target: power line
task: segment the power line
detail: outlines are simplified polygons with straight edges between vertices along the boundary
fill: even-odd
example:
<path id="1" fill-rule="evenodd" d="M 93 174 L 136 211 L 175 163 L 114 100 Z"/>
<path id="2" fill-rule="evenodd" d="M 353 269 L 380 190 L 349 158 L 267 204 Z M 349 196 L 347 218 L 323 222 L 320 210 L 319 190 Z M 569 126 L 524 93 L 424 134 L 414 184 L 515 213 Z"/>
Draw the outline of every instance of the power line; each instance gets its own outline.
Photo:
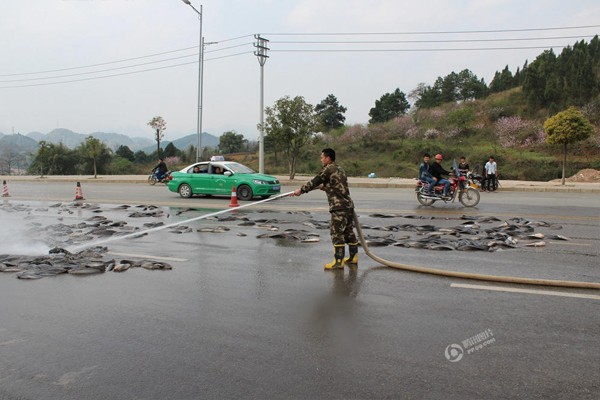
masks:
<path id="1" fill-rule="evenodd" d="M 124 62 L 132 61 L 140 59 L 147 58 L 193 49 L 197 49 L 198 45 L 184 48 L 158 53 L 142 56 L 119 60 L 112 61 L 81 66 L 35 72 L 20 73 L 12 74 L 0 74 L 0 77 L 14 76 L 31 75 L 50 73 L 55 72 L 59 72 L 78 69 L 88 68 Z M 209 52 L 215 51 L 219 51 L 249 44 L 253 44 L 250 42 L 239 45 L 231 46 L 226 48 L 213 50 Z M 219 43 L 235 40 L 252 35 L 247 35 L 236 38 L 221 40 Z M 196 52 L 196 56 L 198 55 Z"/>
<path id="2" fill-rule="evenodd" d="M 122 73 L 103 76 L 95 77 L 91 77 L 65 81 L 55 82 L 41 83 L 21 85 L 11 86 L 0 86 L 0 89 L 20 88 L 27 87 L 43 86 L 85 81 L 115 77 L 134 74 L 158 70 L 171 68 L 193 64 L 199 63 L 197 61 L 193 61 L 191 62 L 177 64 L 169 66 L 158 67 L 144 70 L 127 72 Z M 204 60 L 205 61 L 210 61 L 225 58 L 246 54 L 253 53 L 253 51 L 248 51 L 235 54 L 227 55 Z"/>
<path id="3" fill-rule="evenodd" d="M 470 42 L 494 42 L 517 41 L 527 41 L 546 40 L 567 39 L 592 38 L 596 35 L 584 35 L 580 36 L 570 36 L 552 37 L 530 38 L 511 38 L 489 39 L 459 39 L 437 40 L 404 40 L 382 41 L 272 41 L 269 43 L 286 44 L 382 44 L 405 43 L 447 43 Z"/>
<path id="4" fill-rule="evenodd" d="M 198 57 L 198 52 L 193 54 L 165 59 L 143 63 L 126 66 L 112 68 L 96 71 L 92 71 L 72 74 L 55 76 L 35 78 L 31 78 L 8 80 L 0 81 L 0 83 L 8 83 L 26 81 L 45 80 L 50 79 L 65 78 L 84 75 L 94 74 L 136 67 L 153 64 L 191 57 Z M 206 53 L 210 53 L 229 49 L 252 44 L 251 42 L 238 45 L 228 47 L 205 52 Z"/>
<path id="5" fill-rule="evenodd" d="M 274 52 L 425 52 L 448 51 L 478 51 L 501 50 L 515 50 L 538 49 L 548 49 L 548 46 L 529 46 L 525 47 L 503 47 L 481 48 L 447 48 L 425 49 L 284 49 L 280 50 L 274 49 L 270 50 Z M 553 48 L 564 48 L 568 46 L 549 46 Z"/>
<path id="6" fill-rule="evenodd" d="M 356 35 L 420 35 L 443 34 L 463 34 L 486 33 L 524 32 L 535 31 L 569 30 L 572 29 L 598 28 L 600 25 L 588 25 L 584 26 L 561 27 L 547 28 L 538 28 L 516 29 L 484 30 L 447 31 L 428 31 L 406 32 L 364 32 L 328 33 L 263 33 L 263 35 L 276 36 L 333 36 Z"/>

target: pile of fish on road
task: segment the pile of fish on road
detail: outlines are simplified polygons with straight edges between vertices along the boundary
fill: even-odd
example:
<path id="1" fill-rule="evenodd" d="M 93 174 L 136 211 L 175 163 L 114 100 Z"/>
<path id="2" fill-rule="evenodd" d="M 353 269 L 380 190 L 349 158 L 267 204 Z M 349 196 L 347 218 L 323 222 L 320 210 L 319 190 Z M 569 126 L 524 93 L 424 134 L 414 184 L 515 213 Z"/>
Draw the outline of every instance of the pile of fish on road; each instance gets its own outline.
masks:
<path id="1" fill-rule="evenodd" d="M 459 219 L 467 221 L 457 226 L 441 228 L 429 224 L 423 225 L 405 224 L 391 225 L 383 227 L 360 224 L 362 229 L 397 232 L 401 231 L 416 232 L 420 239 L 411 239 L 409 235 L 396 237 L 392 234 L 385 236 L 365 235 L 366 246 L 395 246 L 434 250 L 485 251 L 494 251 L 500 248 L 517 248 L 520 242 L 526 247 L 544 247 L 547 243 L 540 239 L 555 240 L 569 240 L 566 236 L 536 232 L 535 227 L 544 227 L 550 229 L 562 229 L 562 227 L 541 221 L 530 221 L 523 218 L 511 218 L 495 226 L 483 229 L 480 224 L 488 223 L 501 222 L 499 218 L 487 216 L 470 216 L 464 215 Z M 404 216 L 397 214 L 370 214 L 370 218 L 420 218 L 412 215 Z"/>
<path id="2" fill-rule="evenodd" d="M 127 235 L 141 229 L 137 227 L 128 226 L 126 221 L 113 221 L 101 215 L 93 215 L 82 222 L 71 224 L 60 223 L 43 226 L 38 222 L 29 222 L 31 227 L 27 233 L 36 240 L 54 248 L 50 250 L 48 255 L 27 256 L 23 255 L 0 254 L 0 272 L 9 273 L 16 273 L 16 277 L 20 279 L 36 279 L 63 274 L 80 275 L 98 274 L 111 271 L 116 272 L 123 272 L 132 267 L 141 267 L 147 269 L 169 270 L 173 267 L 169 264 L 148 259 L 136 260 L 104 260 L 103 254 L 109 250 L 106 246 L 96 246 L 71 254 L 64 246 L 77 245 L 97 239 L 106 238 L 115 235 Z M 36 207 L 6 202 L 0 205 L 0 211 L 11 213 L 27 213 L 25 220 L 35 218 L 36 214 L 47 212 L 54 208 L 58 220 L 62 221 L 66 217 L 82 211 L 98 214 L 104 212 L 99 206 L 86 203 L 59 203 L 46 207 Z M 160 210 L 155 206 L 140 205 L 135 207 L 139 210 L 129 214 L 129 218 L 144 217 L 159 217 L 164 216 L 164 211 Z M 127 210 L 132 206 L 124 205 L 112 209 L 114 210 Z M 154 227 L 157 223 L 142 224 L 147 228 Z"/>
<path id="3" fill-rule="evenodd" d="M 62 248 L 54 248 L 50 250 L 48 255 L 36 256 L 8 255 L 0 255 L 0 272 L 7 273 L 16 273 L 17 279 L 36 279 L 63 274 L 78 275 L 87 275 L 103 273 L 108 271 L 123 272 L 132 267 L 140 267 L 148 269 L 158 269 L 169 270 L 173 267 L 167 263 L 150 260 L 122 260 L 117 263 L 115 259 L 103 260 L 103 254 L 108 251 L 108 247 L 97 246 L 76 253 L 72 253 Z"/>
<path id="4" fill-rule="evenodd" d="M 83 218 L 84 212 L 94 214 L 81 222 L 69 224 L 61 222 L 44 226 L 38 222 L 30 222 L 29 234 L 50 247 L 54 247 L 47 256 L 0 255 L 0 272 L 16 272 L 19 279 L 38 279 L 42 277 L 66 273 L 77 275 L 100 273 L 108 271 L 121 272 L 133 267 L 141 267 L 149 269 L 171 269 L 170 264 L 147 260 L 136 261 L 124 260 L 117 262 L 113 260 L 104 261 L 102 254 L 108 251 L 106 247 L 97 247 L 70 254 L 64 247 L 82 244 L 97 239 L 104 239 L 111 236 L 129 235 L 138 232 L 133 238 L 148 235 L 145 230 L 165 225 L 162 221 L 142 223 L 143 228 L 129 225 L 124 221 L 113 221 L 100 214 L 104 211 L 125 211 L 128 218 L 171 217 L 168 213 L 152 205 L 129 206 L 125 205 L 104 209 L 97 205 L 79 202 L 54 204 L 47 207 L 37 207 L 6 202 L 0 205 L 0 211 L 11 213 L 26 213 L 25 220 L 35 218 L 35 214 L 54 210 L 58 221 L 76 213 L 78 218 Z M 457 226 L 445 227 L 428 224 L 400 224 L 384 226 L 375 226 L 361 223 L 361 228 L 367 231 L 378 231 L 391 232 L 385 236 L 365 235 L 366 245 L 371 246 L 392 246 L 431 250 L 494 251 L 501 248 L 510 249 L 522 246 L 531 247 L 542 247 L 547 244 L 544 240 L 569 240 L 566 236 L 536 232 L 537 227 L 554 230 L 562 227 L 541 221 L 530 221 L 523 218 L 511 218 L 503 221 L 495 217 L 464 215 L 458 219 L 466 221 Z M 257 234 L 257 238 L 298 240 L 303 243 L 316 243 L 320 241 L 320 234 L 303 229 L 289 228 L 280 232 L 280 224 L 299 223 L 309 228 L 319 230 L 329 229 L 329 221 L 318 221 L 307 211 L 291 211 L 286 214 L 296 214 L 310 219 L 301 222 L 264 218 L 250 220 L 249 213 L 241 212 L 231 215 L 205 218 L 206 221 L 216 221 L 222 225 L 202 227 L 195 229 L 185 225 L 170 226 L 168 232 L 179 234 L 195 232 L 206 233 L 227 233 L 234 227 L 225 223 L 234 222 L 238 227 L 266 229 L 268 233 Z M 389 214 L 370 214 L 370 218 L 378 219 L 395 218 L 432 220 L 437 218 L 419 215 L 387 213 Z M 201 212 L 194 208 L 182 208 L 172 211 L 176 216 L 188 212 Z M 416 235 L 407 234 L 395 237 L 395 232 L 411 232 Z M 259 214 L 273 212 L 268 209 L 254 212 Z M 241 237 L 248 235 L 238 230 L 235 234 Z M 481 225 L 499 223 L 485 229 Z M 443 220 L 454 219 L 447 217 Z"/>

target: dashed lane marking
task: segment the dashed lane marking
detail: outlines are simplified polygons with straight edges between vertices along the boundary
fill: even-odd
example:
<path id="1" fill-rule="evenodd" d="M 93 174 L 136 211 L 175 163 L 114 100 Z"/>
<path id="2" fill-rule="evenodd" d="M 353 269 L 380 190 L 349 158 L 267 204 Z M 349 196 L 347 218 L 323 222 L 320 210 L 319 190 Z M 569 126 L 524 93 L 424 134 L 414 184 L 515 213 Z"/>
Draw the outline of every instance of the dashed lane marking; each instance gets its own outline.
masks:
<path id="1" fill-rule="evenodd" d="M 583 294 L 577 293 L 542 290 L 524 289 L 496 286 L 479 285 L 463 284 L 452 283 L 450 286 L 454 288 L 458 288 L 479 290 L 500 291 L 504 292 L 523 293 L 543 295 L 554 296 L 569 297 L 578 298 L 593 299 L 600 300 L 600 296 L 598 295 Z"/>

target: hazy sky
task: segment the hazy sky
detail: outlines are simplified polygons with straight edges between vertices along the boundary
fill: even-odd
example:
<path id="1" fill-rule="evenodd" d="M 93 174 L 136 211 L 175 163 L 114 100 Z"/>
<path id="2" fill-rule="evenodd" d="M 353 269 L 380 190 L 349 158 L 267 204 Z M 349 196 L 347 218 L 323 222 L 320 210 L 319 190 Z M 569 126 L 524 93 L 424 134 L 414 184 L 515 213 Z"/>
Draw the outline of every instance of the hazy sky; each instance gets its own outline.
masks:
<path id="1" fill-rule="evenodd" d="M 556 1 L 552 0 L 412 0 L 203 0 L 203 34 L 206 42 L 220 42 L 206 47 L 204 70 L 203 130 L 218 136 L 232 128 L 252 139 L 257 136 L 256 125 L 259 121 L 260 67 L 252 51 L 253 34 L 259 33 L 271 40 L 269 58 L 265 66 L 265 107 L 286 95 L 301 95 L 314 106 L 332 92 L 347 109 L 347 123 L 366 123 L 375 100 L 398 87 L 407 94 L 421 81 L 431 85 L 438 76 L 468 68 L 489 84 L 495 72 L 508 64 L 513 72 L 527 60 L 532 61 L 544 48 L 483 51 L 330 51 L 343 49 L 376 50 L 554 47 L 559 54 L 561 47 L 600 32 L 599 28 L 505 32 L 414 34 L 420 32 L 513 30 L 600 25 L 600 2 L 593 0 Z M 48 132 L 59 127 L 86 134 L 102 131 L 152 138 L 152 131 L 146 124 L 153 116 L 161 115 L 167 122 L 166 140 L 172 140 L 196 131 L 199 24 L 197 14 L 180 0 L 3 0 L 0 6 L 0 133 Z M 399 35 L 277 35 L 284 33 L 414 33 Z M 319 42 L 434 41 L 417 43 L 280 43 L 285 41 Z M 446 42 L 452 40 L 558 38 L 547 40 Z M 190 64 L 138 73 L 134 72 L 184 63 Z M 320 52 L 287 52 L 278 50 L 301 50 L 330 50 Z M 200 0 L 192 0 L 192 4 L 199 10 Z M 99 79 L 89 79 L 118 74 L 124 75 Z"/>

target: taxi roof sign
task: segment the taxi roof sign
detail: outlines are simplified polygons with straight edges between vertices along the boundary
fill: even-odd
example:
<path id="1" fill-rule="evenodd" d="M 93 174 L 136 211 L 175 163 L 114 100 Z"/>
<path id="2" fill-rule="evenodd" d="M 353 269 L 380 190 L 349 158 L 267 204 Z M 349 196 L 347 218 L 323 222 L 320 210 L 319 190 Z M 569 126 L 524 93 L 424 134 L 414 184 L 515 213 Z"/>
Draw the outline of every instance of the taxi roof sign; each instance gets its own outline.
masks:
<path id="1" fill-rule="evenodd" d="M 225 161 L 224 156 L 212 156 L 210 160 L 211 161 Z"/>

